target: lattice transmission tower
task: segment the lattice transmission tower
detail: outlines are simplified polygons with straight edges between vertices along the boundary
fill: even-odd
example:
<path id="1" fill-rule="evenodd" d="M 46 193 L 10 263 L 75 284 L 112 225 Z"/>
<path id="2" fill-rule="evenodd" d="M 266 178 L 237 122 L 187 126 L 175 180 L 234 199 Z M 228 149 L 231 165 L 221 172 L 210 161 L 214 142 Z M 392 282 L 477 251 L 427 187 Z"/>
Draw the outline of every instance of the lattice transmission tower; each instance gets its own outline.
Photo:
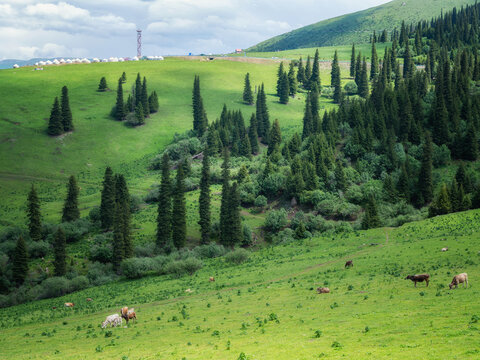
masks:
<path id="1" fill-rule="evenodd" d="M 142 30 L 137 30 L 137 55 L 138 59 L 141 59 L 142 55 Z"/>

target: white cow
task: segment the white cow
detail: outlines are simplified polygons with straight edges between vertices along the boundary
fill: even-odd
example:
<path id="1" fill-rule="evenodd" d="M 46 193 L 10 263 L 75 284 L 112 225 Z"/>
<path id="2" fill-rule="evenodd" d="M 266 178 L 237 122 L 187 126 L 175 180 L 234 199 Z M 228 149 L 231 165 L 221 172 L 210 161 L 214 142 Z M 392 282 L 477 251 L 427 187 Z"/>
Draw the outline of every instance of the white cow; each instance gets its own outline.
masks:
<path id="1" fill-rule="evenodd" d="M 122 325 L 123 321 L 123 320 L 121 316 L 117 314 L 112 314 L 114 315 L 107 316 L 106 320 L 103 322 L 102 323 L 101 327 L 104 328 L 105 328 L 109 325 L 111 325 L 113 327 L 115 327 L 119 325 Z"/>

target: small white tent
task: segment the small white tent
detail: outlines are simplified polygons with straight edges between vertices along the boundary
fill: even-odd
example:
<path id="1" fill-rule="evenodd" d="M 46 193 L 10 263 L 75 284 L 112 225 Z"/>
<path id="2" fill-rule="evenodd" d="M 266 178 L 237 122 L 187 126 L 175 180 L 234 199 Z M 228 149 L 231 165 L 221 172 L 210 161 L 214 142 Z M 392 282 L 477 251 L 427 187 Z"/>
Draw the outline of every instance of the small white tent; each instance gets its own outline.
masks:
<path id="1" fill-rule="evenodd" d="M 20 66 L 18 64 L 14 64 L 13 67 L 15 69 L 19 68 Z"/>

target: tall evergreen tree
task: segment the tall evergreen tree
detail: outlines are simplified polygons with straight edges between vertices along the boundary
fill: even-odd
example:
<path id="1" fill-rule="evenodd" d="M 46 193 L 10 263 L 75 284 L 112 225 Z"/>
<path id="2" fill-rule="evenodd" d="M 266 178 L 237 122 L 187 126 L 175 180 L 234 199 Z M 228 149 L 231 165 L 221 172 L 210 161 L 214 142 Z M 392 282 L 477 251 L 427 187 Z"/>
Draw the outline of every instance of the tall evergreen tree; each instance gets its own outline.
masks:
<path id="1" fill-rule="evenodd" d="M 47 133 L 51 136 L 57 136 L 62 134 L 64 130 L 63 131 L 63 126 L 61 112 L 58 97 L 56 97 L 51 111 L 48 127 Z"/>
<path id="2" fill-rule="evenodd" d="M 158 96 L 156 92 L 157 91 L 153 91 L 148 98 L 149 106 L 150 113 L 154 113 L 158 112 L 159 108 L 159 105 Z"/>
<path id="3" fill-rule="evenodd" d="M 102 92 L 106 91 L 108 87 L 107 82 L 105 77 L 102 77 L 99 83 L 98 90 L 98 91 Z"/>
<path id="4" fill-rule="evenodd" d="M 442 183 L 440 190 L 437 194 L 429 209 L 429 215 L 430 217 L 447 214 L 451 212 L 451 204 L 450 199 L 446 185 Z"/>
<path id="5" fill-rule="evenodd" d="M 304 84 L 305 82 L 305 69 L 303 63 L 302 57 L 300 57 L 298 64 L 297 78 L 297 82 L 300 84 Z"/>
<path id="6" fill-rule="evenodd" d="M 66 239 L 65 234 L 62 228 L 58 228 L 57 233 L 56 231 L 55 238 L 53 247 L 54 249 L 54 263 L 53 261 L 54 268 L 54 272 L 55 276 L 65 276 L 67 267 L 66 260 Z"/>
<path id="7" fill-rule="evenodd" d="M 242 230 L 240 212 L 240 199 L 239 195 L 237 182 L 234 182 L 230 189 L 229 201 L 228 210 L 229 214 L 228 218 L 231 225 L 230 232 L 230 244 L 229 244 L 232 248 L 236 245 L 241 243 L 243 237 Z"/>
<path id="8" fill-rule="evenodd" d="M 407 79 L 411 78 L 413 75 L 413 70 L 414 66 L 411 54 L 409 45 L 407 40 L 405 49 L 403 69 L 403 76 L 406 80 Z"/>
<path id="9" fill-rule="evenodd" d="M 199 138 L 203 135 L 207 129 L 208 125 L 208 121 L 205 109 L 204 110 L 203 100 L 201 95 L 200 84 L 200 79 L 198 75 L 196 75 L 194 81 L 192 100 L 193 106 L 193 128 Z"/>
<path id="10" fill-rule="evenodd" d="M 64 85 L 62 89 L 61 104 L 61 119 L 62 117 L 63 130 L 66 132 L 72 131 L 74 130 L 72 114 L 70 107 L 69 101 L 68 88 Z"/>
<path id="11" fill-rule="evenodd" d="M 321 86 L 320 76 L 319 61 L 319 53 L 317 48 L 316 50 L 314 60 L 312 68 L 312 73 L 310 79 L 309 85 L 309 89 L 312 89 L 315 83 L 317 86 L 317 88 L 320 92 Z"/>
<path id="12" fill-rule="evenodd" d="M 124 242 L 123 235 L 123 211 L 121 203 L 118 201 L 116 201 L 115 206 L 115 212 L 113 230 L 113 264 L 114 270 L 118 273 L 120 269 L 120 265 L 125 256 Z"/>
<path id="13" fill-rule="evenodd" d="M 253 155 L 254 155 L 258 154 L 259 150 L 258 138 L 257 129 L 258 126 L 256 117 L 254 113 L 252 113 L 250 120 L 250 124 L 248 132 L 249 142 L 250 140 L 251 151 Z"/>
<path id="14" fill-rule="evenodd" d="M 344 172 L 343 166 L 340 160 L 336 161 L 335 171 L 336 189 L 342 191 L 346 191 L 347 187 L 347 184 Z"/>
<path id="15" fill-rule="evenodd" d="M 244 102 L 249 105 L 253 105 L 254 101 L 252 90 L 250 82 L 250 76 L 248 72 L 245 76 L 244 84 L 243 99 Z"/>
<path id="16" fill-rule="evenodd" d="M 295 72 L 295 70 L 293 62 L 290 62 L 288 74 L 289 94 L 289 95 L 293 97 L 296 95 L 297 91 L 297 80 Z"/>
<path id="17" fill-rule="evenodd" d="M 304 84 L 303 82 L 305 88 L 308 89 L 309 83 L 311 76 L 312 72 L 311 63 L 311 59 L 309 54 L 307 57 L 305 68 L 305 72 L 304 70 L 305 75 L 305 79 Z"/>
<path id="18" fill-rule="evenodd" d="M 287 73 L 284 72 L 281 76 L 280 78 L 279 91 L 279 98 L 280 96 L 279 102 L 282 104 L 287 104 L 289 100 L 289 91 L 290 91 Z"/>
<path id="19" fill-rule="evenodd" d="M 282 140 L 281 132 L 278 120 L 279 119 L 275 119 L 275 120 L 270 131 L 269 137 L 269 141 L 267 153 L 269 155 L 273 153 L 275 149 L 278 149 Z"/>
<path id="20" fill-rule="evenodd" d="M 184 173 L 183 166 L 179 166 L 177 170 L 176 183 L 173 195 L 172 229 L 172 237 L 174 245 L 178 249 L 185 247 L 186 237 L 186 209 L 185 196 Z"/>
<path id="21" fill-rule="evenodd" d="M 356 60 L 356 55 L 355 44 L 352 45 L 352 50 L 350 66 L 350 77 L 355 78 Z"/>
<path id="22" fill-rule="evenodd" d="M 379 219 L 377 207 L 375 199 L 371 194 L 368 199 L 367 203 L 365 207 L 365 213 L 364 217 L 362 221 L 362 228 L 365 229 L 377 228 L 377 227 L 381 226 L 380 217 Z"/>
<path id="23" fill-rule="evenodd" d="M 141 103 L 137 103 L 135 110 L 135 124 L 138 125 L 143 125 L 145 122 L 145 115 L 142 103 L 140 102 Z"/>
<path id="24" fill-rule="evenodd" d="M 145 117 L 149 117 L 150 111 L 149 106 L 148 93 L 146 77 L 143 78 L 142 89 L 141 100 L 144 116 Z"/>
<path id="25" fill-rule="evenodd" d="M 201 244 L 208 244 L 210 239 L 211 212 L 210 207 L 210 166 L 209 162 L 208 149 L 204 150 L 204 156 L 202 162 L 202 170 L 200 184 L 199 209 L 199 216 L 200 218 L 199 223 L 201 230 Z"/>
<path id="26" fill-rule="evenodd" d="M 120 78 L 118 82 L 117 91 L 116 103 L 115 108 L 115 118 L 117 121 L 121 121 L 125 120 L 126 114 L 125 106 L 123 96 L 123 90 L 122 79 Z"/>
<path id="27" fill-rule="evenodd" d="M 112 169 L 108 166 L 105 171 L 103 182 L 103 188 L 101 194 L 100 215 L 101 225 L 102 229 L 106 230 L 110 230 L 113 226 L 115 214 L 115 181 Z"/>
<path id="28" fill-rule="evenodd" d="M 376 50 L 376 46 L 374 41 L 372 41 L 372 47 L 371 62 L 371 66 L 370 79 L 373 80 L 379 73 L 378 55 Z"/>
<path id="29" fill-rule="evenodd" d="M 221 197 L 220 220 L 220 243 L 226 246 L 230 244 L 231 238 L 231 226 L 229 216 L 230 194 L 231 196 L 230 186 L 229 181 L 230 183 L 229 157 L 228 149 L 224 150 L 223 158 L 224 160 L 222 166 L 222 188 Z"/>
<path id="30" fill-rule="evenodd" d="M 78 207 L 78 197 L 79 189 L 77 185 L 75 177 L 72 175 L 69 179 L 67 186 L 67 196 L 64 205 L 63 209 L 62 222 L 69 222 L 74 221 L 80 218 L 80 213 Z"/>
<path id="31" fill-rule="evenodd" d="M 22 236 L 19 236 L 16 243 L 13 254 L 12 275 L 14 282 L 18 285 L 23 284 L 25 280 L 28 273 L 28 257 L 26 245 L 24 240 Z"/>
<path id="32" fill-rule="evenodd" d="M 269 114 L 266 101 L 266 97 L 264 87 L 263 82 L 257 95 L 256 109 L 257 129 L 258 136 L 262 137 L 262 143 L 268 143 L 268 132 L 270 128 Z"/>
<path id="33" fill-rule="evenodd" d="M 116 207 L 119 211 L 120 220 L 120 228 L 123 248 L 122 250 L 123 258 L 129 258 L 133 256 L 133 246 L 131 236 L 131 228 L 130 197 L 127 185 L 125 178 L 122 174 L 116 176 L 115 188 L 116 196 Z M 115 227 L 114 229 L 114 238 L 115 236 Z M 115 222 L 118 220 L 115 218 Z"/>
<path id="34" fill-rule="evenodd" d="M 332 63 L 331 76 L 331 86 L 334 87 L 334 94 L 333 99 L 334 103 L 340 103 L 342 98 L 341 78 L 340 69 L 338 61 L 338 56 L 337 51 L 335 51 L 334 58 Z"/>
<path id="35" fill-rule="evenodd" d="M 311 94 L 310 92 L 307 96 L 303 120 L 303 126 L 302 139 L 304 139 L 308 137 L 312 134 L 313 130 L 313 119 L 311 105 Z"/>
<path id="36" fill-rule="evenodd" d="M 360 80 L 360 84 L 358 86 L 358 91 L 360 96 L 364 98 L 367 98 L 369 93 L 369 87 L 367 71 L 367 66 L 365 58 L 363 58 L 363 62 L 361 70 Z"/>
<path id="37" fill-rule="evenodd" d="M 432 161 L 433 151 L 431 139 L 429 134 L 427 133 L 425 138 L 425 142 L 423 146 L 423 153 L 422 162 L 419 175 L 418 182 L 418 188 L 426 204 L 433 200 L 433 189 L 432 166 Z"/>
<path id="38" fill-rule="evenodd" d="M 41 220 L 40 205 L 37 193 L 35 188 L 32 183 L 31 189 L 28 195 L 27 202 L 27 209 L 28 225 L 30 238 L 34 241 L 38 241 L 42 239 L 42 229 Z"/>
<path id="39" fill-rule="evenodd" d="M 157 248 L 166 252 L 169 253 L 173 250 L 173 245 L 171 236 L 172 232 L 171 228 L 172 206 L 172 186 L 170 176 L 170 163 L 168 154 L 165 152 L 162 158 L 162 165 L 161 163 L 162 174 L 160 187 L 158 201 L 157 226 L 156 241 Z"/>
<path id="40" fill-rule="evenodd" d="M 278 68 L 277 72 L 277 76 L 276 93 L 279 98 L 281 96 L 282 82 L 282 78 L 285 72 L 284 70 L 284 66 L 283 62 L 281 62 Z"/>
<path id="41" fill-rule="evenodd" d="M 357 58 L 355 62 L 355 75 L 354 79 L 357 86 L 360 86 L 362 71 L 362 61 L 361 52 L 359 52 L 357 56 Z"/>
<path id="42" fill-rule="evenodd" d="M 140 73 L 137 73 L 137 77 L 135 83 L 134 91 L 135 99 L 135 105 L 142 102 L 142 84 L 141 80 Z"/>
<path id="43" fill-rule="evenodd" d="M 127 79 L 126 73 L 124 72 L 123 72 L 120 79 L 121 79 L 122 83 L 126 83 Z"/>

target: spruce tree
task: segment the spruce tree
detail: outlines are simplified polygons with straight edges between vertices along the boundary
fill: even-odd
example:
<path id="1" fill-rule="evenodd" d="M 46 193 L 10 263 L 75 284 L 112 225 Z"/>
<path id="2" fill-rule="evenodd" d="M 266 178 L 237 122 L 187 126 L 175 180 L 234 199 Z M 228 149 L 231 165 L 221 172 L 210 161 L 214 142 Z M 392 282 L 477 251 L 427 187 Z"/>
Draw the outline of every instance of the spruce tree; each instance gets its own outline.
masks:
<path id="1" fill-rule="evenodd" d="M 295 96 L 297 92 L 297 80 L 295 72 L 295 70 L 293 62 L 290 62 L 288 74 L 289 94 L 290 96 L 295 97 Z"/>
<path id="2" fill-rule="evenodd" d="M 162 250 L 169 254 L 173 249 L 173 245 L 171 236 L 172 232 L 171 228 L 172 206 L 172 186 L 170 176 L 170 163 L 168 154 L 165 152 L 162 158 L 161 170 L 162 172 L 158 201 L 157 223 L 156 244 L 158 250 Z"/>
<path id="3" fill-rule="evenodd" d="M 204 110 L 203 100 L 201 95 L 200 84 L 200 79 L 198 75 L 196 75 L 194 81 L 193 92 L 192 96 L 193 112 L 193 128 L 199 138 L 203 135 L 207 129 L 208 125 L 208 121 L 205 109 Z"/>
<path id="4" fill-rule="evenodd" d="M 445 184 L 442 184 L 440 190 L 437 194 L 429 209 L 429 215 L 430 217 L 447 214 L 451 212 L 451 204 L 449 195 Z"/>
<path id="5" fill-rule="evenodd" d="M 403 76 L 406 80 L 407 79 L 411 78 L 413 75 L 413 70 L 414 66 L 411 54 L 409 45 L 407 40 L 405 49 L 404 60 Z"/>
<path id="6" fill-rule="evenodd" d="M 61 112 L 58 97 L 56 97 L 51 111 L 48 127 L 47 133 L 51 136 L 57 136 L 62 134 L 64 130 L 63 131 L 63 126 Z"/>
<path id="7" fill-rule="evenodd" d="M 231 196 L 230 186 L 229 181 L 230 183 L 229 157 L 228 149 L 224 149 L 222 169 L 222 186 L 221 197 L 220 220 L 220 243 L 226 246 L 230 245 L 231 237 L 231 226 L 229 216 L 230 194 Z"/>
<path id="8" fill-rule="evenodd" d="M 229 244 L 232 248 L 236 245 L 241 243 L 243 237 L 242 230 L 240 212 L 240 199 L 239 195 L 237 182 L 234 182 L 230 189 L 229 201 L 228 208 L 229 216 L 228 216 L 231 228 L 230 231 L 231 235 L 230 239 Z"/>
<path id="9" fill-rule="evenodd" d="M 467 160 L 474 161 L 478 158 L 478 142 L 477 137 L 474 126 L 471 123 L 467 131 L 463 144 L 464 144 L 463 151 L 463 158 Z"/>
<path id="10" fill-rule="evenodd" d="M 201 230 L 201 244 L 208 244 L 210 239 L 211 210 L 210 209 L 210 166 L 209 162 L 208 149 L 205 149 L 203 158 L 202 163 L 202 170 L 200 184 L 199 209 L 199 223 Z"/>
<path id="11" fill-rule="evenodd" d="M 41 220 L 40 205 L 37 193 L 35 188 L 32 183 L 31 189 L 28 195 L 27 202 L 27 211 L 29 234 L 32 241 L 38 241 L 42 239 L 42 229 Z"/>
<path id="12" fill-rule="evenodd" d="M 143 125 L 145 122 L 145 116 L 142 103 L 137 103 L 135 110 L 135 124 L 138 125 Z"/>
<path id="13" fill-rule="evenodd" d="M 367 98 L 369 93 L 369 88 L 367 70 L 367 66 L 365 58 L 363 58 L 363 62 L 361 70 L 360 80 L 360 84 L 358 86 L 358 91 L 360 96 L 364 98 Z"/>
<path id="14" fill-rule="evenodd" d="M 131 228 L 130 197 L 127 185 L 125 178 L 122 174 L 116 176 L 115 188 L 116 196 L 116 206 L 119 211 L 120 221 L 120 225 L 121 237 L 123 242 L 123 246 L 122 253 L 124 258 L 129 258 L 133 256 L 133 246 L 131 236 Z M 114 221 L 117 221 L 116 217 Z"/>
<path id="15" fill-rule="evenodd" d="M 277 73 L 277 78 L 276 93 L 279 98 L 281 96 L 282 82 L 282 78 L 284 74 L 284 66 L 283 62 L 281 62 L 278 68 Z"/>
<path id="16" fill-rule="evenodd" d="M 134 91 L 135 99 L 135 105 L 136 105 L 142 102 L 142 84 L 141 80 L 140 73 L 137 73 L 137 77 L 135 83 Z"/>
<path id="17" fill-rule="evenodd" d="M 279 102 L 282 104 L 287 104 L 289 100 L 289 91 L 290 91 L 287 73 L 284 72 L 281 76 L 280 78 L 279 91 L 279 98 L 280 96 Z"/>
<path id="18" fill-rule="evenodd" d="M 257 129 L 258 136 L 262 137 L 262 143 L 268 143 L 268 132 L 270 128 L 269 114 L 266 102 L 266 97 L 264 89 L 264 85 L 263 82 L 257 95 L 256 109 Z"/>
<path id="19" fill-rule="evenodd" d="M 18 285 L 23 284 L 27 276 L 28 272 L 28 257 L 26 245 L 24 240 L 22 236 L 19 236 L 16 243 L 13 254 L 12 269 L 12 275 L 14 282 Z"/>
<path id="20" fill-rule="evenodd" d="M 78 197 L 79 189 L 77 185 L 75 177 L 72 175 L 69 179 L 67 186 L 67 196 L 65 200 L 63 209 L 62 222 L 69 222 L 74 221 L 80 218 L 80 213 L 78 207 Z"/>
<path id="21" fill-rule="evenodd" d="M 186 237 L 186 209 L 185 196 L 184 173 L 183 166 L 179 166 L 177 170 L 176 183 L 175 188 L 173 194 L 173 201 L 172 224 L 172 237 L 174 245 L 177 249 L 185 247 Z"/>
<path id="22" fill-rule="evenodd" d="M 244 83 L 243 100 L 246 104 L 251 105 L 253 105 L 254 101 L 252 90 L 250 82 L 250 77 L 248 72 L 245 77 Z"/>
<path id="23" fill-rule="evenodd" d="M 372 45 L 371 64 L 371 68 L 370 79 L 373 80 L 378 75 L 379 71 L 378 57 L 376 49 L 375 43 L 376 42 L 372 41 Z"/>
<path id="24" fill-rule="evenodd" d="M 356 66 L 355 62 L 356 62 L 355 44 L 352 45 L 352 50 L 350 66 L 350 77 L 355 78 L 355 72 Z"/>
<path id="25" fill-rule="evenodd" d="M 125 256 L 123 234 L 123 211 L 122 206 L 120 202 L 115 202 L 115 211 L 113 231 L 113 264 L 114 270 L 118 273 L 120 269 L 120 265 Z"/>
<path id="26" fill-rule="evenodd" d="M 314 60 L 312 68 L 312 73 L 310 79 L 309 85 L 309 89 L 313 89 L 314 84 L 316 84 L 317 88 L 320 92 L 321 86 L 320 76 L 319 61 L 319 53 L 317 48 L 316 50 Z"/>
<path id="27" fill-rule="evenodd" d="M 248 135 L 250 143 L 251 151 L 252 154 L 254 155 L 258 154 L 259 150 L 258 138 L 257 129 L 257 121 L 256 117 L 254 113 L 252 113 L 250 120 L 250 125 L 248 131 Z"/>
<path id="28" fill-rule="evenodd" d="M 357 58 L 355 62 L 355 75 L 354 79 L 357 86 L 360 86 L 362 71 L 362 63 L 361 52 L 359 52 L 357 56 Z"/>
<path id="29" fill-rule="evenodd" d="M 148 99 L 150 113 L 154 113 L 158 112 L 159 108 L 159 104 L 158 97 L 156 91 L 153 91 L 150 95 Z"/>
<path id="30" fill-rule="evenodd" d="M 408 202 L 410 199 L 410 191 L 409 176 L 407 172 L 405 164 L 402 164 L 401 169 L 401 171 L 397 185 L 397 190 L 399 194 L 400 197 L 404 199 Z"/>
<path id="31" fill-rule="evenodd" d="M 418 182 L 418 188 L 425 202 L 428 203 L 433 200 L 433 189 L 432 166 L 432 160 L 433 152 L 431 139 L 429 134 L 427 133 L 423 147 L 423 151 L 422 162 L 419 175 Z"/>
<path id="32" fill-rule="evenodd" d="M 334 94 L 333 99 L 334 103 L 340 103 L 342 98 L 341 78 L 340 69 L 338 61 L 338 56 L 337 51 L 335 51 L 334 58 L 332 63 L 331 76 L 331 86 L 334 87 Z"/>
<path id="33" fill-rule="evenodd" d="M 66 132 L 73 131 L 74 129 L 71 109 L 70 108 L 69 100 L 68 89 L 65 85 L 62 89 L 61 104 L 61 115 L 63 127 L 63 130 Z"/>
<path id="34" fill-rule="evenodd" d="M 58 228 L 58 229 L 55 235 L 54 246 L 53 244 L 54 252 L 54 263 L 53 261 L 54 269 L 54 276 L 64 276 L 66 273 L 66 266 L 67 268 L 66 259 L 66 239 L 65 234 L 62 228 Z"/>
<path id="35" fill-rule="evenodd" d="M 307 57 L 305 68 L 305 72 L 304 70 L 305 76 L 305 80 L 303 83 L 304 86 L 307 90 L 309 87 L 309 83 L 312 72 L 311 65 L 311 59 L 309 54 Z"/>
<path id="36" fill-rule="evenodd" d="M 278 120 L 279 119 L 275 119 L 275 120 L 270 131 L 269 137 L 269 141 L 267 153 L 269 155 L 273 153 L 275 149 L 278 149 L 282 140 L 281 132 Z"/>
<path id="37" fill-rule="evenodd" d="M 304 84 L 305 82 L 305 69 L 303 65 L 303 61 L 301 56 L 298 63 L 297 80 L 297 82 L 300 84 Z"/>
<path id="38" fill-rule="evenodd" d="M 347 184 L 344 172 L 343 166 L 340 160 L 336 160 L 335 174 L 336 186 L 337 190 L 342 191 L 346 191 L 347 187 Z"/>
<path id="39" fill-rule="evenodd" d="M 149 105 L 148 93 L 146 77 L 143 78 L 142 89 L 141 100 L 144 116 L 145 117 L 149 117 L 150 112 Z"/>
<path id="40" fill-rule="evenodd" d="M 127 79 L 126 73 L 124 72 L 123 72 L 120 79 L 121 79 L 122 83 L 126 83 Z"/>
<path id="41" fill-rule="evenodd" d="M 99 92 L 103 92 L 107 90 L 108 87 L 107 82 L 105 77 L 102 77 L 99 83 L 98 90 Z"/>
<path id="42" fill-rule="evenodd" d="M 117 121 L 121 121 L 125 120 L 126 114 L 124 101 L 123 96 L 123 89 L 122 80 L 121 77 L 118 81 L 117 93 L 115 109 L 115 118 Z"/>
<path id="43" fill-rule="evenodd" d="M 313 118 L 311 108 L 311 94 L 310 92 L 307 96 L 304 113 L 303 122 L 303 126 L 302 139 L 305 139 L 311 135 L 313 130 Z"/>
<path id="44" fill-rule="evenodd" d="M 105 171 L 103 182 L 103 188 L 101 194 L 100 215 L 101 225 L 102 229 L 109 231 L 113 226 L 115 214 L 115 181 L 112 169 L 108 166 Z"/>
<path id="45" fill-rule="evenodd" d="M 365 207 L 365 213 L 364 217 L 362 221 L 362 228 L 366 230 L 367 229 L 376 228 L 382 225 L 381 224 L 378 214 L 378 212 L 375 199 L 371 194 L 368 199 L 367 203 Z"/>

